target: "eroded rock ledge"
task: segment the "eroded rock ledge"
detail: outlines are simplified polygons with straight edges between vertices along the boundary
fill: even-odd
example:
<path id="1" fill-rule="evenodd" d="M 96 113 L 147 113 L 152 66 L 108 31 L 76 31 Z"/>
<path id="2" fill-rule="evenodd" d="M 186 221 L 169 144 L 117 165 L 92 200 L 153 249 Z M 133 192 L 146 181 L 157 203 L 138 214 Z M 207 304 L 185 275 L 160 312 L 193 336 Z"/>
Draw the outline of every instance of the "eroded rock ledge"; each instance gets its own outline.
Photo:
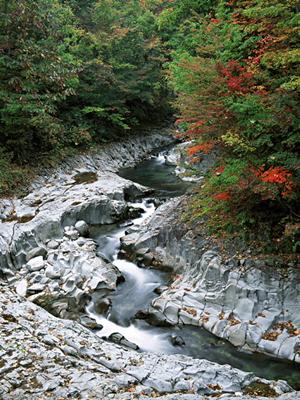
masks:
<path id="1" fill-rule="evenodd" d="M 123 246 L 128 253 L 146 254 L 159 264 L 170 266 L 177 276 L 171 287 L 165 289 L 161 295 L 153 301 L 150 311 L 152 321 L 169 323 L 173 325 L 184 324 L 203 327 L 217 336 L 227 340 L 235 346 L 247 351 L 256 351 L 300 363 L 300 269 L 286 267 L 282 272 L 260 260 L 231 258 L 225 261 L 218 250 L 205 239 L 179 224 L 181 203 L 182 199 L 176 199 L 161 206 L 143 231 L 126 236 L 123 240 Z"/>
<path id="2" fill-rule="evenodd" d="M 128 350 L 99 339 L 96 335 L 76 322 L 57 319 L 39 307 L 19 297 L 5 285 L 0 284 L 0 399 L 58 399 L 73 398 L 92 399 L 90 398 L 124 400 L 149 398 L 198 400 L 224 394 L 227 399 L 244 396 L 259 380 L 268 394 L 279 395 L 281 400 L 296 399 L 297 393 L 283 394 L 292 391 L 284 381 L 272 382 L 257 379 L 252 373 L 242 372 L 227 365 L 223 366 L 204 360 L 196 360 L 183 356 L 167 356 L 151 354 L 142 354 Z"/>

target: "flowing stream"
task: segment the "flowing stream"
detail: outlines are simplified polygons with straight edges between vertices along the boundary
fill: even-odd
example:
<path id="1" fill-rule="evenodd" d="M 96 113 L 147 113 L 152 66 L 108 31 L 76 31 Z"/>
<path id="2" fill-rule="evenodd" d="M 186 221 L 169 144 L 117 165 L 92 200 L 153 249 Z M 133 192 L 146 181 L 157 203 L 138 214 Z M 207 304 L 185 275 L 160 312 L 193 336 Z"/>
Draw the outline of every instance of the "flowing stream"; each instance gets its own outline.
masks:
<path id="1" fill-rule="evenodd" d="M 240 352 L 230 344 L 214 336 L 202 328 L 185 326 L 168 328 L 152 326 L 143 320 L 135 319 L 136 313 L 141 310 L 146 310 L 151 302 L 158 295 L 153 291 L 159 287 L 170 283 L 170 274 L 150 268 L 141 268 L 132 262 L 119 258 L 120 240 L 128 228 L 142 226 L 156 210 L 152 200 L 146 199 L 132 204 L 133 207 L 143 210 L 140 216 L 122 224 L 94 227 L 91 233 L 98 245 L 98 252 L 112 262 L 121 272 L 125 281 L 119 284 L 116 291 L 108 297 L 111 305 L 103 307 L 103 299 L 94 294 L 92 300 L 87 307 L 87 313 L 103 326 L 103 329 L 97 332 L 99 336 L 107 338 L 114 333 L 119 333 L 139 347 L 140 351 L 156 352 L 168 354 L 183 354 L 198 358 L 204 358 L 222 364 L 228 364 L 246 371 L 250 371 L 259 376 L 269 379 L 285 379 L 296 389 L 300 389 L 300 369 L 296 364 L 285 362 L 259 354 L 249 354 Z M 165 164 L 164 151 L 158 155 L 142 162 L 133 168 L 126 169 L 120 172 L 121 176 L 125 178 L 153 188 L 155 198 L 168 198 L 184 194 L 191 185 L 177 178 L 174 172 L 174 167 Z"/>

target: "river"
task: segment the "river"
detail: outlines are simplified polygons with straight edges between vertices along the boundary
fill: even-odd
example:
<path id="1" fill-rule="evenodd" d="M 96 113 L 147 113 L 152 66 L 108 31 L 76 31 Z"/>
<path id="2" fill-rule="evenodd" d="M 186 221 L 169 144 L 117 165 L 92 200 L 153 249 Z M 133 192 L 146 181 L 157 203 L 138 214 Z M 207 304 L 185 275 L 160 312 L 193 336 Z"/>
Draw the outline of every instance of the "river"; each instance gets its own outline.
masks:
<path id="1" fill-rule="evenodd" d="M 300 389 L 300 371 L 297 365 L 268 357 L 259 353 L 250 354 L 239 351 L 229 343 L 219 339 L 202 328 L 189 326 L 178 326 L 173 328 L 152 326 L 145 321 L 134 318 L 139 310 L 146 310 L 151 301 L 158 295 L 154 291 L 161 286 L 168 285 L 171 281 L 171 274 L 151 268 L 140 267 L 136 264 L 120 258 L 119 254 L 121 237 L 125 235 L 127 229 L 137 228 L 145 224 L 154 212 L 156 208 L 152 199 L 146 198 L 131 204 L 141 211 L 138 217 L 120 224 L 93 227 L 91 235 L 97 243 L 99 255 L 103 256 L 115 265 L 121 272 L 125 281 L 119 284 L 116 291 L 108 297 L 110 305 L 103 308 L 103 299 L 97 297 L 96 291 L 87 307 L 87 313 L 103 326 L 103 329 L 97 332 L 100 337 L 107 338 L 114 333 L 119 333 L 139 347 L 139 351 L 155 352 L 169 354 L 185 354 L 199 359 L 203 358 L 221 364 L 227 364 L 245 371 L 250 371 L 259 376 L 269 379 L 285 379 L 296 389 Z M 164 151 L 132 167 L 120 171 L 121 176 L 132 181 L 142 184 L 154 189 L 153 196 L 163 200 L 183 194 L 191 187 L 190 183 L 184 182 L 175 175 L 174 168 L 165 163 Z"/>

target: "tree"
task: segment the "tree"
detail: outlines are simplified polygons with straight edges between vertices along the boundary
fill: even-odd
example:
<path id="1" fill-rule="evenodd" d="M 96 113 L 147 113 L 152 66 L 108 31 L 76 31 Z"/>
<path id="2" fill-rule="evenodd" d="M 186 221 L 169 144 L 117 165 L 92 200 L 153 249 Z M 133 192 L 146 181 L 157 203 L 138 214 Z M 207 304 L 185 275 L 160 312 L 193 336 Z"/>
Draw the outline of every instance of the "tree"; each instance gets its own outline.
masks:
<path id="1" fill-rule="evenodd" d="M 77 95 L 70 99 L 66 107 L 66 114 L 77 116 L 76 121 L 81 123 L 82 129 L 86 129 L 96 141 L 106 140 L 111 134 L 112 129 L 117 133 L 131 128 L 142 122 L 153 119 L 157 114 L 156 110 L 165 108 L 164 99 L 166 85 L 162 73 L 162 65 L 163 61 L 159 38 L 157 37 L 155 17 L 150 8 L 140 1 L 132 0 L 125 3 L 119 0 L 100 0 L 95 3 L 92 15 L 93 28 L 86 33 L 86 37 L 81 46 L 84 61 L 79 76 L 80 80 Z"/>
<path id="2" fill-rule="evenodd" d="M 211 218 L 219 221 L 213 227 L 222 226 L 227 218 L 230 228 L 251 225 L 255 226 L 265 218 L 269 224 L 272 220 L 274 235 L 281 238 L 287 224 L 298 221 L 297 206 L 299 199 L 299 129 L 300 125 L 299 90 L 300 55 L 299 48 L 299 9 L 293 2 L 244 0 L 246 1 L 221 1 L 212 14 L 202 18 L 190 33 L 190 41 L 194 47 L 182 49 L 182 44 L 173 53 L 173 60 L 170 64 L 170 81 L 178 95 L 176 103 L 180 112 L 179 124 L 185 129 L 185 135 L 197 141 L 189 152 L 194 159 L 200 154 L 212 148 L 213 143 L 220 150 L 222 171 L 207 180 L 205 191 L 201 193 L 203 202 L 199 201 L 199 215 L 209 214 Z"/>
<path id="3" fill-rule="evenodd" d="M 64 127 L 59 117 L 58 109 L 62 102 L 75 91 L 78 83 L 77 75 L 78 63 L 71 53 L 69 49 L 77 34 L 71 10 L 55 0 L 23 0 L 6 2 L 2 0 L 0 4 L 0 114 L 1 142 L 13 156 L 15 160 L 22 161 L 32 157 L 32 151 L 40 149 L 44 152 L 50 149 L 59 142 L 64 140 Z"/>

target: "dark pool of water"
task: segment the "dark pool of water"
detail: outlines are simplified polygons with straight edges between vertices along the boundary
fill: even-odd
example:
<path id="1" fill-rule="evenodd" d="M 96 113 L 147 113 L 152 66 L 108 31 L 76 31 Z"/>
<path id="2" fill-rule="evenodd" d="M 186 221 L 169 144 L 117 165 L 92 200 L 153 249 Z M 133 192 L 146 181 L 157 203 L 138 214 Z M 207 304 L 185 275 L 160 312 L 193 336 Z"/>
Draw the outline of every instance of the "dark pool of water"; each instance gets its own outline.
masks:
<path id="1" fill-rule="evenodd" d="M 126 168 L 119 171 L 120 176 L 127 179 L 149 187 L 155 189 L 155 196 L 160 197 L 166 197 L 170 198 L 182 195 L 190 188 L 192 187 L 192 183 L 183 181 L 174 173 L 175 169 L 173 166 L 167 165 L 165 163 L 164 152 L 163 152 L 157 156 L 143 161 L 132 168 Z"/>
<path id="2" fill-rule="evenodd" d="M 111 303 L 110 309 L 101 314 L 99 304 L 102 300 L 98 298 L 96 292 L 86 311 L 104 327 L 97 334 L 103 337 L 107 337 L 112 333 L 119 332 L 129 340 L 138 345 L 142 351 L 158 352 L 168 354 L 184 354 L 200 359 L 205 359 L 222 364 L 227 364 L 245 371 L 253 372 L 255 375 L 269 379 L 283 379 L 288 381 L 290 385 L 296 389 L 300 389 L 300 369 L 297 364 L 285 362 L 259 354 L 248 354 L 240 352 L 229 343 L 219 339 L 202 328 L 187 326 L 170 328 L 156 327 L 150 325 L 145 321 L 134 319 L 136 312 L 142 309 L 146 309 L 153 299 L 158 296 L 153 291 L 158 287 L 169 283 L 170 275 L 150 268 L 141 268 L 131 262 L 117 258 L 120 247 L 120 239 L 125 233 L 126 227 L 116 225 L 94 227 L 91 234 L 98 244 L 98 252 L 118 267 L 126 281 L 117 286 L 117 290 L 109 296 Z M 182 195 L 191 185 L 180 181 L 174 174 L 174 168 L 164 164 L 162 155 L 145 161 L 133 168 L 124 170 L 119 174 L 123 177 L 155 189 L 157 196 L 170 197 Z M 154 213 L 155 209 L 153 204 L 143 201 L 134 205 L 145 210 L 142 216 L 131 221 L 135 226 L 140 226 Z M 174 346 L 171 341 L 171 335 L 180 336 L 186 343 L 182 346 Z"/>

